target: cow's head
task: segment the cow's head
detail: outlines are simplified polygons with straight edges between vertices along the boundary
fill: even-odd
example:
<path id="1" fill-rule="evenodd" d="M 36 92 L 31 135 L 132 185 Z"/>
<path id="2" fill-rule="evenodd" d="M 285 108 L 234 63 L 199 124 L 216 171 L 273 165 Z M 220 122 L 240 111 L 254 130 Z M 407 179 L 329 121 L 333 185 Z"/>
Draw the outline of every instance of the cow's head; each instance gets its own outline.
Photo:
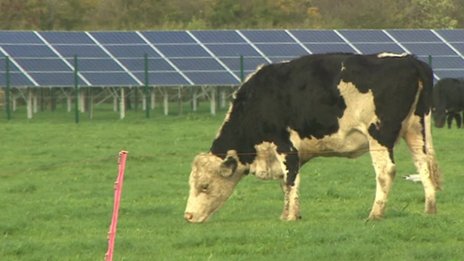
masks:
<path id="1" fill-rule="evenodd" d="M 229 151 L 225 159 L 219 157 L 210 153 L 202 153 L 196 156 L 193 162 L 189 180 L 190 190 L 184 217 L 188 222 L 197 223 L 206 221 L 215 211 L 219 209 L 232 193 L 234 188 L 246 171 L 245 165 L 241 164 L 235 151 Z"/>
<path id="2" fill-rule="evenodd" d="M 435 125 L 435 127 L 440 128 L 444 127 L 446 121 L 447 111 L 444 109 L 446 108 L 438 107 L 437 108 L 433 108 L 432 112 Z"/>

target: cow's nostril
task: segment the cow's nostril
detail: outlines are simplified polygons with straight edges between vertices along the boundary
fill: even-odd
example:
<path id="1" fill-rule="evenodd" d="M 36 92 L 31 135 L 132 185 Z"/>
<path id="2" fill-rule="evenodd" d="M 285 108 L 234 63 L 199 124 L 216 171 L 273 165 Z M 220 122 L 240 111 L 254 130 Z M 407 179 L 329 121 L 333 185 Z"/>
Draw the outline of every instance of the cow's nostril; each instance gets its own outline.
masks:
<path id="1" fill-rule="evenodd" d="M 185 220 L 190 221 L 193 219 L 193 214 L 188 212 L 187 211 L 184 215 Z"/>

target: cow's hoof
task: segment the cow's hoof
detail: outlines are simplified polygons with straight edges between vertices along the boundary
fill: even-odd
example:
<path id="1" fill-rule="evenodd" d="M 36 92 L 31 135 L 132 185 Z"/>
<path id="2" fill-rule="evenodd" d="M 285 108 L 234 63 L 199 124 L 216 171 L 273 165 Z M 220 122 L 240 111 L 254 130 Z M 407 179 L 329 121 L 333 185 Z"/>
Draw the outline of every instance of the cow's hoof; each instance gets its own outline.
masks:
<path id="1" fill-rule="evenodd" d="M 378 221 L 383 219 L 383 215 L 372 214 L 372 212 L 365 221 L 366 223 L 370 221 Z"/>
<path id="2" fill-rule="evenodd" d="M 302 216 L 300 215 L 290 215 L 288 216 L 281 216 L 280 219 L 284 221 L 294 221 L 301 220 L 302 218 Z"/>

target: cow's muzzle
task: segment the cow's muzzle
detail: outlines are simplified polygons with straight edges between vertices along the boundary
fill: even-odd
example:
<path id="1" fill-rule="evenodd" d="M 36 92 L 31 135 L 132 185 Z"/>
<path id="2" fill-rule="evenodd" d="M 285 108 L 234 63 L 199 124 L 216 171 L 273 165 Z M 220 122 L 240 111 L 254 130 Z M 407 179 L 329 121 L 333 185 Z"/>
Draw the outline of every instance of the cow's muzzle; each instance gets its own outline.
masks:
<path id="1" fill-rule="evenodd" d="M 200 218 L 196 217 L 193 213 L 189 212 L 185 212 L 184 214 L 184 218 L 187 222 L 192 223 L 203 223 L 208 218 Z"/>

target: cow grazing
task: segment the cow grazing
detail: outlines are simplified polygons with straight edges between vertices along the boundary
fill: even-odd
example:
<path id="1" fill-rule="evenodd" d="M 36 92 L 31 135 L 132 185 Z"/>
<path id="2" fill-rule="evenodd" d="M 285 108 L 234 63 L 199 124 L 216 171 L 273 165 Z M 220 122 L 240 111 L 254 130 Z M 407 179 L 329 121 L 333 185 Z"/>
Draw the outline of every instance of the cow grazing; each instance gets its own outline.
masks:
<path id="1" fill-rule="evenodd" d="M 433 81 L 431 67 L 409 55 L 383 54 L 374 55 L 334 54 L 320 54 L 305 56 L 291 61 L 263 66 L 247 79 L 236 92 L 228 113 L 208 153 L 201 153 L 195 157 L 189 179 L 190 190 L 184 217 L 189 222 L 204 222 L 228 199 L 237 183 L 246 175 L 250 173 L 262 179 L 280 179 L 284 197 L 283 220 L 296 220 L 300 218 L 299 196 L 300 166 L 316 156 L 337 156 L 353 158 L 367 152 L 371 155 L 377 183 L 374 202 L 369 218 L 378 219 L 383 216 L 388 194 L 395 174 L 394 145 L 400 137 L 404 138 L 412 154 L 415 165 L 421 177 L 425 193 L 425 212 L 436 213 L 435 195 L 440 186 L 440 176 L 434 154 L 431 131 L 431 114 Z"/>
<path id="2" fill-rule="evenodd" d="M 449 129 L 451 128 L 453 119 L 455 119 L 457 124 L 457 128 L 461 128 L 462 124 L 461 112 L 464 119 L 464 79 L 449 78 L 445 78 L 440 80 L 435 84 L 434 89 L 433 102 L 434 100 L 433 116 L 436 127 L 440 128 L 444 127 L 446 121 Z"/>

